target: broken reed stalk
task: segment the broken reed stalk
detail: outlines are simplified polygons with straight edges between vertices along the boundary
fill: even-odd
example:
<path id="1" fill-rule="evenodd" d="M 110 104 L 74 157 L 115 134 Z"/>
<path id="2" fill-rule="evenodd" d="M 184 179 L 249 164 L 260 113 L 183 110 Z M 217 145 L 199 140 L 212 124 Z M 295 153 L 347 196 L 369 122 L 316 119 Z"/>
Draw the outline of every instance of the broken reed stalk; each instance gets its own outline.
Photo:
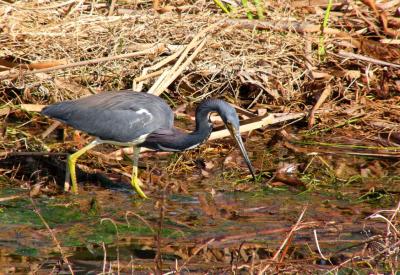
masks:
<path id="1" fill-rule="evenodd" d="M 316 112 L 329 96 L 330 96 L 332 89 L 330 84 L 328 84 L 323 91 L 319 98 L 317 102 L 312 109 L 309 116 L 309 120 L 308 127 L 311 128 L 315 123 L 315 114 Z"/>
<path id="2" fill-rule="evenodd" d="M 36 104 L 20 104 L 19 107 L 20 109 L 29 112 L 41 112 L 42 109 L 48 105 Z M 16 108 L 18 108 L 18 106 L 13 106 Z"/>
<path id="3" fill-rule="evenodd" d="M 173 73 L 168 79 L 164 81 L 163 85 L 153 94 L 158 95 L 159 95 L 168 88 L 169 85 L 180 75 L 193 60 L 197 55 L 203 47 L 206 41 L 207 41 L 207 37 L 205 37 L 196 48 L 194 51 L 191 56 L 189 56 L 187 60 L 175 71 Z"/>
<path id="4" fill-rule="evenodd" d="M 54 121 L 41 135 L 41 136 L 43 139 L 47 137 L 50 134 L 59 126 L 62 124 L 60 121 Z"/>
<path id="5" fill-rule="evenodd" d="M 216 28 L 221 23 L 216 23 L 200 31 L 192 40 L 186 47 L 172 68 L 164 72 L 148 91 L 149 94 L 159 95 L 164 92 L 167 88 L 183 71 L 191 62 L 197 55 L 204 45 L 207 39 L 207 33 Z M 195 48 L 195 49 L 191 56 L 184 61 L 188 55 L 190 51 Z"/>
<path id="6" fill-rule="evenodd" d="M 141 73 L 141 76 L 134 79 L 133 81 L 133 85 L 132 89 L 135 91 L 142 91 L 143 83 L 144 85 L 143 81 L 148 78 L 157 76 L 161 75 L 153 85 L 153 86 L 157 87 L 164 79 L 168 71 L 167 69 L 159 70 L 162 67 L 166 65 L 170 62 L 175 59 L 182 54 L 185 49 L 185 46 L 178 46 L 177 48 L 176 46 L 176 51 L 172 54 L 163 59 L 159 62 L 154 65 L 151 66 L 143 69 Z M 149 73 L 148 75 L 148 71 L 153 71 L 157 70 L 159 71 L 155 71 L 157 72 Z"/>
<path id="7" fill-rule="evenodd" d="M 108 16 L 112 16 L 114 12 L 116 1 L 117 0 L 111 0 L 111 2 L 109 6 L 109 9 Z"/>

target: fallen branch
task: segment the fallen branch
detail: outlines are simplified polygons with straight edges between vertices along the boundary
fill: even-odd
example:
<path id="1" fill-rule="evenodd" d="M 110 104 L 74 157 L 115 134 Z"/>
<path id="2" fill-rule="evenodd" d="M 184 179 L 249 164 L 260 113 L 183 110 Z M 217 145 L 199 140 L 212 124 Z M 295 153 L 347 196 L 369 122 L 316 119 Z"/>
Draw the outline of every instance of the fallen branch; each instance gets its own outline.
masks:
<path id="1" fill-rule="evenodd" d="M 242 133 L 262 128 L 266 126 L 281 123 L 286 121 L 300 119 L 306 115 L 305 113 L 298 113 L 290 114 L 276 113 L 274 114 L 269 114 L 261 118 L 259 117 L 249 119 L 241 122 L 240 131 Z M 213 140 L 222 138 L 230 136 L 230 132 L 226 129 L 224 129 L 213 132 L 208 140 Z"/>
<path id="2" fill-rule="evenodd" d="M 49 72 L 51 71 L 64 69 L 95 64 L 98 63 L 119 59 L 129 58 L 144 55 L 160 53 L 164 52 L 166 48 L 165 44 L 157 44 L 151 48 L 136 52 L 123 54 L 112 56 L 99 58 L 83 61 L 72 63 L 65 64 L 43 69 L 21 72 L 14 73 L 12 69 L 7 73 L 3 75 L 0 75 L 0 80 L 11 79 L 16 78 L 21 75 L 29 75 L 39 73 Z"/>
<path id="3" fill-rule="evenodd" d="M 340 50 L 337 55 L 341 57 L 352 59 L 360 60 L 375 64 L 377 65 L 386 66 L 397 68 L 400 68 L 400 64 L 397 64 L 384 61 L 369 57 L 358 54 L 353 53 Z M 333 54 L 335 53 L 330 53 Z"/>
<path id="4" fill-rule="evenodd" d="M 0 65 L 9 69 L 13 68 L 26 69 L 28 70 L 41 69 L 67 64 L 69 62 L 68 61 L 64 59 L 58 60 L 50 60 L 27 64 L 18 62 L 15 62 L 9 61 L 3 58 L 0 58 Z"/>

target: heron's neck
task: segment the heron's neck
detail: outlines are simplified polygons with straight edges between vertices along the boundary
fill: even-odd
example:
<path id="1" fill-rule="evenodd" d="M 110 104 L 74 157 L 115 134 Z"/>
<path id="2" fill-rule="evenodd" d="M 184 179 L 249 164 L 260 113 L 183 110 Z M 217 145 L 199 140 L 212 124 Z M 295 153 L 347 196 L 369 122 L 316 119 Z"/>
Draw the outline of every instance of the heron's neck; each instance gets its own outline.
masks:
<path id="1" fill-rule="evenodd" d="M 143 146 L 153 149 L 165 151 L 181 151 L 194 148 L 204 142 L 210 135 L 212 131 L 212 125 L 209 120 L 209 116 L 211 112 L 215 112 L 220 113 L 220 109 L 218 103 L 219 100 L 213 99 L 202 101 L 198 107 L 196 111 L 196 127 L 194 131 L 190 133 L 186 133 L 179 130 L 175 128 L 170 129 L 167 134 L 158 133 L 155 137 L 155 139 L 152 138 L 154 134 L 150 134 L 147 138 Z"/>
<path id="2" fill-rule="evenodd" d="M 188 149 L 194 147 L 202 143 L 210 137 L 212 130 L 212 124 L 209 118 L 211 112 L 219 112 L 218 106 L 215 104 L 215 100 L 204 100 L 198 107 L 196 111 L 195 122 L 196 120 L 196 128 L 192 133 L 185 135 L 184 139 L 186 144 L 188 145 Z"/>
<path id="3" fill-rule="evenodd" d="M 175 136 L 175 144 L 180 148 L 176 148 L 181 151 L 194 148 L 201 144 L 208 139 L 211 134 L 212 130 L 212 124 L 209 119 L 210 113 L 215 112 L 219 113 L 220 111 L 217 99 L 210 99 L 201 102 L 197 108 L 195 117 L 196 127 L 194 131 L 190 133 L 185 133 L 181 132 Z"/>

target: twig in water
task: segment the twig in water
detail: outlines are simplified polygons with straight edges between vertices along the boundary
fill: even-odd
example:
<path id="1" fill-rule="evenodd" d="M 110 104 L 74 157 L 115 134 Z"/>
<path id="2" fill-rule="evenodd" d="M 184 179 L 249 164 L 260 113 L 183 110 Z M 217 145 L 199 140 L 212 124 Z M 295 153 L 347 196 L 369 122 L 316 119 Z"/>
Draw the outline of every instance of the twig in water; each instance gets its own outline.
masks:
<path id="1" fill-rule="evenodd" d="M 103 256 L 104 254 L 103 259 L 103 267 L 102 271 L 103 270 L 102 274 L 106 274 L 107 257 L 107 253 L 106 249 L 105 244 L 106 243 L 102 242 Z"/>
<path id="2" fill-rule="evenodd" d="M 320 248 L 318 239 L 316 229 L 313 230 L 315 242 L 317 247 L 317 249 L 322 259 L 327 260 L 328 260 L 322 253 L 321 249 Z"/>
<path id="3" fill-rule="evenodd" d="M 199 252 L 205 248 L 215 240 L 214 238 L 208 241 L 204 244 L 197 248 L 191 256 L 185 260 L 185 262 L 180 266 L 182 267 L 177 268 L 176 272 L 179 273 L 181 272 L 182 268 L 183 268 L 189 263 L 192 258 L 196 256 Z"/>
<path id="4" fill-rule="evenodd" d="M 104 221 L 108 221 L 112 223 L 115 228 L 116 232 L 116 244 L 117 262 L 117 274 L 120 274 L 120 262 L 119 257 L 119 233 L 118 228 L 116 224 L 113 219 L 107 218 L 102 218 L 100 222 L 102 225 Z M 104 242 L 103 243 L 104 245 Z M 111 263 L 110 264 L 111 266 Z"/>
<path id="5" fill-rule="evenodd" d="M 275 254 L 273 258 L 271 260 L 275 262 L 281 252 L 287 244 L 290 239 L 291 239 L 294 232 L 298 230 L 302 219 L 307 209 L 307 205 L 303 210 L 298 219 L 296 223 L 292 228 L 278 250 Z M 268 264 L 257 273 L 260 275 L 262 275 L 270 266 L 270 264 Z"/>
<path id="6" fill-rule="evenodd" d="M 125 219 L 128 225 L 129 228 L 130 226 L 130 222 L 129 224 L 128 216 L 129 214 L 133 215 L 143 222 L 152 232 L 153 233 L 155 233 L 155 231 L 152 227 L 144 218 L 132 211 L 127 211 L 125 214 Z"/>
<path id="7" fill-rule="evenodd" d="M 4 202 L 5 201 L 17 199 L 22 197 L 22 195 L 13 195 L 6 197 L 2 197 L 0 198 L 0 202 Z"/>
<path id="8" fill-rule="evenodd" d="M 0 152 L 0 157 L 4 158 L 8 157 L 19 156 L 67 156 L 68 154 L 68 153 L 50 152 L 20 152 L 6 151 L 4 152 Z"/>
<path id="9" fill-rule="evenodd" d="M 70 263 L 62 248 L 60 243 L 57 239 L 54 233 L 47 223 L 44 218 L 41 214 L 40 211 L 36 205 L 36 204 L 32 198 L 30 198 L 31 203 L 34 209 L 34 211 L 38 216 L 43 224 L 46 228 L 50 234 L 54 243 L 59 251 L 64 262 L 67 264 L 68 268 L 72 275 L 74 274 L 74 272 Z"/>
<path id="10" fill-rule="evenodd" d="M 156 273 L 158 274 L 162 274 L 162 266 L 161 247 L 162 231 L 164 218 L 165 216 L 165 212 L 166 194 L 169 183 L 167 183 L 163 189 L 161 200 L 159 200 L 160 207 L 159 218 L 157 233 L 155 236 L 157 247 L 157 252 L 154 260 L 156 265 Z"/>

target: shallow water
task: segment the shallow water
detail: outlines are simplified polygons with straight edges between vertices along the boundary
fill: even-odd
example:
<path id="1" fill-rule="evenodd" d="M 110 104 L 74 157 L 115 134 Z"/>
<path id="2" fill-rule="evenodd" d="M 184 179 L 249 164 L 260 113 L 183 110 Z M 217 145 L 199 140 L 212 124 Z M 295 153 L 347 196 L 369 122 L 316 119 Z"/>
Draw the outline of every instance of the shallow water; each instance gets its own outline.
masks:
<path id="1" fill-rule="evenodd" d="M 320 248 L 325 255 L 332 255 L 329 267 L 362 250 L 364 242 L 373 235 L 385 229 L 386 224 L 366 218 L 378 209 L 395 206 L 397 196 L 387 191 L 382 197 L 362 200 L 363 190 L 372 184 L 377 188 L 393 189 L 394 185 L 386 186 L 384 181 L 363 181 L 332 189 L 322 189 L 305 191 L 285 186 L 269 188 L 258 182 L 251 191 L 216 190 L 209 192 L 210 185 L 219 179 L 208 178 L 191 183 L 188 194 L 168 192 L 163 200 L 161 190 L 148 194 L 153 198 L 146 200 L 138 199 L 127 185 L 121 184 L 124 188 L 106 189 L 88 184 L 85 188 L 81 188 L 79 195 L 63 194 L 51 195 L 41 194 L 33 199 L 45 221 L 49 224 L 76 272 L 102 272 L 105 253 L 107 266 L 112 262 L 112 270 L 117 270 L 117 261 L 122 271 L 155 270 L 157 253 L 161 252 L 163 269 L 167 270 L 185 264 L 185 268 L 192 271 L 225 270 L 236 263 L 244 263 L 254 256 L 258 261 L 270 258 L 283 241 L 305 207 L 302 229 L 296 232 L 291 244 L 291 254 L 293 259 L 303 260 L 306 264 L 323 266 L 325 262 L 316 252 L 314 229 L 317 233 Z M 0 202 L 0 269 L 6 272 L 28 272 L 34 269 L 39 273 L 46 274 L 51 270 L 59 268 L 60 252 L 56 247 L 25 191 L 20 188 L 12 188 L 10 184 L 3 183 L 0 197 L 21 196 Z M 247 185 L 255 185 L 250 180 Z M 67 270 L 65 265 L 60 269 Z"/>
<path id="2" fill-rule="evenodd" d="M 75 272 L 83 274 L 90 272 L 98 273 L 104 271 L 141 272 L 145 274 L 157 270 L 169 271 L 179 269 L 192 272 L 230 272 L 240 267 L 249 272 L 251 266 L 265 266 L 284 242 L 303 211 L 304 215 L 298 229 L 289 240 L 280 266 L 295 265 L 297 270 L 330 270 L 354 256 L 365 252 L 366 245 L 381 245 L 385 240 L 372 238 L 378 235 L 386 236 L 387 224 L 384 220 L 367 218 L 378 210 L 395 208 L 399 200 L 400 187 L 399 164 L 392 159 L 323 155 L 319 156 L 293 153 L 279 143 L 271 146 L 263 136 L 254 136 L 246 142 L 253 164 L 261 172 L 255 184 L 250 178 L 238 151 L 217 143 L 181 154 L 141 156 L 141 180 L 147 184 L 145 190 L 151 199 L 140 200 L 131 189 L 128 176 L 132 168 L 129 159 L 116 162 L 90 156 L 79 161 L 80 167 L 89 173 L 80 173 L 80 195 L 63 193 L 60 186 L 64 179 L 64 157 L 22 156 L 9 157 L 0 161 L 0 269 L 4 273 L 20 273 L 35 272 L 41 274 L 58 271 L 68 273 L 67 265 L 61 263 L 62 256 L 43 220 L 48 224 Z M 99 148 L 101 152 L 115 149 L 107 147 Z M 42 186 L 34 193 L 36 183 Z M 354 268 L 365 268 L 366 263 Z M 38 209 L 43 221 L 37 213 Z"/>

